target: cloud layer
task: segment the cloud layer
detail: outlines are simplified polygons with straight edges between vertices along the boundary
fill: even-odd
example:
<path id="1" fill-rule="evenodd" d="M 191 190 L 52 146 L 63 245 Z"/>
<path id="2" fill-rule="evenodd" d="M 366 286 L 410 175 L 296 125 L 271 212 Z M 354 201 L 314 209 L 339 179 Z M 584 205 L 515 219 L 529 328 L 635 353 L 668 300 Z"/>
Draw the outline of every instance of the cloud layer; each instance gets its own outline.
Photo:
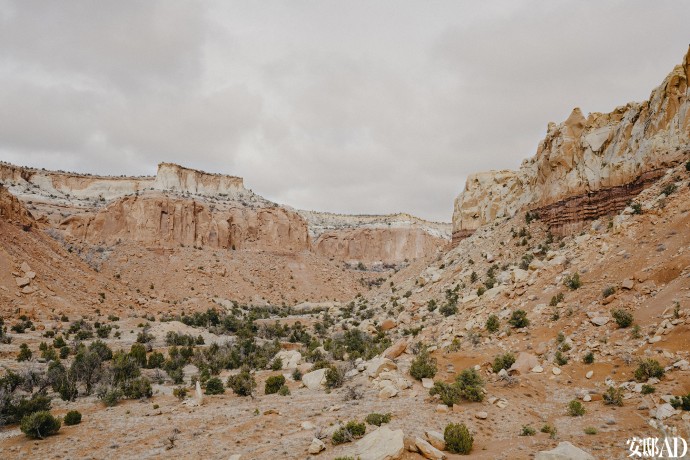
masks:
<path id="1" fill-rule="evenodd" d="M 171 161 L 195 168 L 243 176 L 248 187 L 270 199 L 304 209 L 362 213 L 408 212 L 431 219 L 449 221 L 454 197 L 461 191 L 467 174 L 479 170 L 517 167 L 522 159 L 531 156 L 549 121 L 562 121 L 576 105 L 585 111 L 608 111 L 631 100 L 644 100 L 687 51 L 690 4 L 667 1 L 548 2 L 372 1 L 179 1 L 57 2 L 0 0 L 0 159 L 23 165 L 106 174 L 153 174 L 159 161 Z"/>

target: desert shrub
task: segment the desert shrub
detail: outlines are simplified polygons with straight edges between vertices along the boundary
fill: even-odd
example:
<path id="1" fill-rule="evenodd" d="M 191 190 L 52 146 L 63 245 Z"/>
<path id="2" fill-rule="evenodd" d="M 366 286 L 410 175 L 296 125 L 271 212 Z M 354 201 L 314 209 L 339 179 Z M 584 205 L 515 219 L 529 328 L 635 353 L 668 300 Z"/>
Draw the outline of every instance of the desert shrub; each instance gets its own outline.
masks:
<path id="1" fill-rule="evenodd" d="M 610 385 L 607 390 L 603 395 L 603 400 L 605 405 L 623 406 L 623 400 L 624 390 L 621 388 L 616 388 Z"/>
<path id="2" fill-rule="evenodd" d="M 583 358 L 583 363 L 587 364 L 591 364 L 594 362 L 595 358 L 593 352 L 589 351 L 591 352 L 586 353 Z"/>
<path id="3" fill-rule="evenodd" d="M 552 439 L 555 439 L 557 434 L 557 429 L 553 426 L 549 424 L 544 424 L 540 430 L 543 433 L 548 433 Z"/>
<path id="4" fill-rule="evenodd" d="M 382 424 L 389 423 L 391 419 L 391 414 L 389 413 L 384 414 L 376 413 L 371 413 L 367 415 L 365 421 L 369 424 L 375 426 L 381 426 Z"/>
<path id="5" fill-rule="evenodd" d="M 449 384 L 439 381 L 434 382 L 434 386 L 430 389 L 429 394 L 432 396 L 438 395 L 443 403 L 449 407 L 459 403 L 461 399 L 460 388 L 455 384 Z"/>
<path id="6" fill-rule="evenodd" d="M 275 357 L 271 364 L 271 370 L 276 371 L 278 371 L 282 369 L 283 363 L 282 359 L 279 357 Z"/>
<path id="7" fill-rule="evenodd" d="M 512 312 L 511 316 L 508 322 L 512 326 L 516 328 L 522 328 L 527 327 L 530 323 L 527 317 L 527 313 L 523 310 L 519 309 L 521 310 L 516 310 Z"/>
<path id="8" fill-rule="evenodd" d="M 639 215 L 643 214 L 643 212 L 642 205 L 639 203 L 632 203 L 631 206 L 634 215 Z"/>
<path id="9" fill-rule="evenodd" d="M 615 289 L 615 288 L 611 286 L 607 286 L 602 292 L 602 297 L 605 298 L 610 296 L 614 294 L 616 290 Z"/>
<path id="10" fill-rule="evenodd" d="M 302 373 L 299 369 L 295 369 L 292 374 L 292 378 L 296 381 L 301 381 L 302 377 Z"/>
<path id="11" fill-rule="evenodd" d="M 536 434 L 536 430 L 532 427 L 528 425 L 523 425 L 520 435 L 521 436 L 533 436 Z"/>
<path id="12" fill-rule="evenodd" d="M 424 378 L 433 378 L 437 372 L 437 362 L 436 358 L 431 357 L 426 347 L 423 347 L 412 361 L 410 368 L 410 375 L 417 380 L 421 380 Z"/>
<path id="13" fill-rule="evenodd" d="M 568 363 L 568 358 L 564 355 L 563 355 L 561 351 L 557 351 L 554 358 L 554 361 L 557 365 L 562 366 Z"/>
<path id="14" fill-rule="evenodd" d="M 640 362 L 634 374 L 637 381 L 645 381 L 651 378 L 659 378 L 663 377 L 664 373 L 664 369 L 659 363 L 659 362 L 653 359 L 647 359 Z"/>
<path id="15" fill-rule="evenodd" d="M 582 286 L 582 283 L 578 272 L 577 272 L 572 275 L 569 275 L 564 278 L 563 284 L 567 287 L 572 290 L 576 290 Z"/>
<path id="16" fill-rule="evenodd" d="M 582 416 L 586 413 L 585 408 L 581 402 L 576 400 L 572 400 L 568 405 L 568 415 L 573 416 Z"/>
<path id="17" fill-rule="evenodd" d="M 506 354 L 495 356 L 492 366 L 493 371 L 496 373 L 500 372 L 503 369 L 509 369 L 513 364 L 516 360 L 515 356 L 511 353 L 504 353 Z"/>
<path id="18" fill-rule="evenodd" d="M 149 398 L 153 395 L 151 383 L 148 378 L 144 377 L 139 377 L 134 379 L 124 382 L 122 388 L 124 396 L 129 399 L 134 399 Z"/>
<path id="19" fill-rule="evenodd" d="M 50 398 L 39 393 L 35 393 L 29 398 L 21 397 L 17 400 L 10 399 L 0 402 L 0 418 L 7 423 L 19 423 L 25 416 L 38 412 L 49 411 L 51 407 L 51 402 Z M 13 380 L 15 376 L 22 380 L 6 381 L 0 387 L 0 393 L 4 392 L 9 395 L 14 391 L 11 387 L 18 386 L 24 382 L 22 378 L 15 374 L 9 378 Z"/>
<path id="20" fill-rule="evenodd" d="M 40 412 L 35 412 L 22 418 L 20 426 L 21 431 L 28 437 L 36 439 L 43 439 L 47 436 L 54 434 L 60 429 L 61 425 L 60 419 L 55 417 L 48 411 L 38 411 Z"/>
<path id="21" fill-rule="evenodd" d="M 325 384 L 327 388 L 333 389 L 334 388 L 338 388 L 342 386 L 344 382 L 345 374 L 344 369 L 338 366 L 331 365 L 326 372 L 325 376 L 326 382 Z"/>
<path id="22" fill-rule="evenodd" d="M 473 368 L 469 368 L 462 371 L 456 378 L 456 383 L 460 390 L 462 397 L 470 401 L 478 402 L 484 400 L 484 395 L 483 388 L 484 382 L 478 372 Z"/>
<path id="23" fill-rule="evenodd" d="M 61 359 L 65 359 L 69 356 L 70 350 L 68 346 L 64 346 L 60 348 L 59 356 Z"/>
<path id="24" fill-rule="evenodd" d="M 491 333 L 497 332 L 500 326 L 500 321 L 497 315 L 493 314 L 488 317 L 488 318 L 485 326 L 487 330 Z"/>
<path id="25" fill-rule="evenodd" d="M 106 407 L 112 407 L 116 406 L 123 396 L 122 391 L 118 388 L 112 388 L 104 387 L 100 389 L 97 395 L 102 402 Z"/>
<path id="26" fill-rule="evenodd" d="M 80 424 L 82 419 L 82 415 L 79 411 L 75 410 L 71 410 L 65 415 L 64 420 L 65 425 L 70 426 Z"/>
<path id="27" fill-rule="evenodd" d="M 185 399 L 188 393 L 188 389 L 184 387 L 177 387 L 173 389 L 173 395 L 181 401 Z"/>
<path id="28" fill-rule="evenodd" d="M 291 394 L 289 387 L 287 385 L 283 385 L 278 391 L 277 393 L 282 396 L 287 396 Z"/>
<path id="29" fill-rule="evenodd" d="M 342 444 L 348 442 L 350 442 L 355 439 L 362 437 L 366 431 L 366 424 L 354 421 L 349 421 L 345 426 L 340 428 L 333 433 L 332 437 L 332 441 L 334 445 Z"/>
<path id="30" fill-rule="evenodd" d="M 664 186 L 662 190 L 662 194 L 669 196 L 674 193 L 677 189 L 677 186 L 674 184 L 672 183 L 665 186 Z"/>
<path id="31" fill-rule="evenodd" d="M 237 374 L 229 376 L 227 380 L 227 386 L 232 389 L 234 393 L 240 396 L 251 396 L 257 385 L 255 380 L 246 367 Z"/>
<path id="32" fill-rule="evenodd" d="M 612 318 L 613 317 L 617 324 L 621 328 L 626 328 L 633 324 L 634 319 L 633 315 L 629 312 L 623 309 L 615 309 L 611 311 Z"/>
<path id="33" fill-rule="evenodd" d="M 146 346 L 141 343 L 135 343 L 131 346 L 129 354 L 136 360 L 139 367 L 145 367 L 147 363 L 147 357 Z"/>
<path id="34" fill-rule="evenodd" d="M 561 302 L 564 300 L 564 294 L 562 293 L 558 293 L 558 294 L 552 297 L 550 301 L 550 306 L 556 306 Z"/>
<path id="35" fill-rule="evenodd" d="M 644 395 L 655 393 L 656 390 L 654 386 L 646 384 L 643 384 L 641 389 L 641 393 Z"/>
<path id="36" fill-rule="evenodd" d="M 449 452 L 466 455 L 471 452 L 473 444 L 473 437 L 467 428 L 465 424 L 450 423 L 445 427 L 444 434 L 444 439 L 446 444 L 446 448 Z"/>
<path id="37" fill-rule="evenodd" d="M 206 383 L 205 394 L 210 395 L 214 395 L 223 394 L 225 391 L 222 381 L 218 377 L 214 377 L 209 379 Z"/>
<path id="38" fill-rule="evenodd" d="M 596 435 L 598 432 L 596 428 L 589 426 L 591 427 L 585 427 L 584 429 L 584 433 L 588 435 Z"/>
<path id="39" fill-rule="evenodd" d="M 276 375 L 268 377 L 265 383 L 265 394 L 274 394 L 278 392 L 283 385 L 284 387 L 286 379 L 283 375 Z"/>
<path id="40" fill-rule="evenodd" d="M 670 403 L 674 409 L 680 409 L 684 411 L 690 411 L 690 392 L 686 395 L 682 395 L 678 397 L 675 397 L 670 400 Z"/>
<path id="41" fill-rule="evenodd" d="M 17 356 L 17 361 L 21 362 L 30 360 L 32 357 L 32 353 L 27 344 L 25 343 L 24 343 L 20 345 L 20 350 Z"/>
<path id="42" fill-rule="evenodd" d="M 162 368 L 165 361 L 165 357 L 162 353 L 153 351 L 148 357 L 148 361 L 146 367 L 150 369 Z"/>

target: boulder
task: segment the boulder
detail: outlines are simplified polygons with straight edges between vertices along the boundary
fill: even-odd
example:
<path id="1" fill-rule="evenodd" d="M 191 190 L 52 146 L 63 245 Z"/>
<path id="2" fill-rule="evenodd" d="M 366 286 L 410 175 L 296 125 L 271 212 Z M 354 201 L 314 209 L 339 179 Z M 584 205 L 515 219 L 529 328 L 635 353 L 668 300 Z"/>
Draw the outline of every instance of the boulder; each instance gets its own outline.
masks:
<path id="1" fill-rule="evenodd" d="M 433 379 L 429 378 L 423 378 L 422 380 L 422 384 L 423 388 L 428 389 L 429 389 L 433 388 L 434 384 L 434 383 Z"/>
<path id="2" fill-rule="evenodd" d="M 353 450 L 348 454 L 361 460 L 394 460 L 402 458 L 405 451 L 404 434 L 402 430 L 392 430 L 387 427 L 383 426 L 368 434 L 358 441 L 355 445 Z"/>
<path id="3" fill-rule="evenodd" d="M 537 357 L 530 353 L 524 352 L 520 352 L 516 360 L 510 368 L 509 371 L 512 372 L 516 372 L 519 374 L 526 374 L 530 372 L 530 370 L 540 365 Z"/>
<path id="4" fill-rule="evenodd" d="M 317 454 L 326 449 L 326 445 L 320 440 L 317 438 L 313 438 L 313 439 L 308 449 L 308 453 L 313 455 Z"/>
<path id="5" fill-rule="evenodd" d="M 295 369 L 299 364 L 302 358 L 302 356 L 300 352 L 296 350 L 281 350 L 276 354 L 275 358 L 280 358 L 282 362 L 282 370 L 291 369 Z"/>
<path id="6" fill-rule="evenodd" d="M 381 389 L 379 393 L 379 398 L 386 399 L 392 398 L 398 394 L 398 390 L 390 381 L 386 381 L 381 387 Z"/>
<path id="7" fill-rule="evenodd" d="M 396 327 L 397 324 L 396 324 L 395 320 L 391 319 L 387 319 L 382 322 L 380 326 L 382 331 L 387 331 Z"/>
<path id="8" fill-rule="evenodd" d="M 444 436 L 441 432 L 427 430 L 424 434 L 427 441 L 434 447 L 442 451 L 446 450 L 446 445 Z"/>
<path id="9" fill-rule="evenodd" d="M 21 265 L 20 267 L 22 271 L 22 272 L 27 273 L 31 272 L 32 270 L 31 268 L 25 260 Z"/>
<path id="10" fill-rule="evenodd" d="M 623 289 L 630 290 L 634 288 L 634 281 L 631 279 L 627 279 L 622 282 L 621 286 Z"/>
<path id="11" fill-rule="evenodd" d="M 407 339 L 402 338 L 386 349 L 383 354 L 384 357 L 391 360 L 395 359 L 405 352 L 407 345 Z"/>
<path id="12" fill-rule="evenodd" d="M 538 452 L 535 457 L 535 460 L 594 460 L 594 457 L 585 451 L 566 441 L 567 442 L 562 442 L 555 448 L 549 451 Z"/>
<path id="13" fill-rule="evenodd" d="M 445 454 L 441 451 L 433 446 L 428 442 L 419 437 L 415 437 L 415 444 L 418 449 L 423 456 L 428 459 L 435 460 L 442 460 L 447 458 Z"/>
<path id="14" fill-rule="evenodd" d="M 326 381 L 326 375 L 327 369 L 323 368 L 318 370 L 307 373 L 302 376 L 302 383 L 309 389 L 314 390 L 321 389 L 323 385 Z"/>
<path id="15" fill-rule="evenodd" d="M 590 319 L 591 323 L 595 325 L 599 327 L 599 326 L 603 326 L 607 324 L 608 323 L 610 319 L 609 317 L 601 316 L 597 316 Z"/>
<path id="16" fill-rule="evenodd" d="M 488 413 L 484 411 L 480 411 L 475 414 L 475 417 L 478 419 L 484 420 L 488 418 Z"/>
<path id="17" fill-rule="evenodd" d="M 369 376 L 374 378 L 379 376 L 380 373 L 384 371 L 393 370 L 397 369 L 397 365 L 391 360 L 382 356 L 381 358 L 375 358 L 369 361 L 366 368 Z"/>
<path id="18" fill-rule="evenodd" d="M 29 285 L 31 281 L 31 279 L 27 277 L 19 277 L 15 278 L 15 280 L 16 283 L 19 288 L 22 288 Z"/>

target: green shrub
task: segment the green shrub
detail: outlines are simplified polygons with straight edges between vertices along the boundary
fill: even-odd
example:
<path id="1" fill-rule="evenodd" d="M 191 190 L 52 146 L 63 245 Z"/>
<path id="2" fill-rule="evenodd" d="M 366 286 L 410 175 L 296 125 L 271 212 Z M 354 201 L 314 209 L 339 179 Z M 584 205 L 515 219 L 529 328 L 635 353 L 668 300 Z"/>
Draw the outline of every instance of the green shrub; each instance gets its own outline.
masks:
<path id="1" fill-rule="evenodd" d="M 584 428 L 584 433 L 588 435 L 596 435 L 598 432 L 596 428 L 589 426 L 591 427 L 588 427 Z"/>
<path id="2" fill-rule="evenodd" d="M 549 424 L 544 424 L 540 430 L 543 433 L 548 433 L 552 439 L 555 439 L 557 434 L 557 429 L 553 426 Z"/>
<path id="3" fill-rule="evenodd" d="M 223 394 L 225 391 L 222 381 L 218 377 L 214 377 L 209 379 L 206 383 L 205 394 L 210 395 L 214 395 Z"/>
<path id="4" fill-rule="evenodd" d="M 633 324 L 634 319 L 633 315 L 629 312 L 623 309 L 615 309 L 611 311 L 612 318 L 613 317 L 617 324 L 621 328 L 626 328 Z"/>
<path id="5" fill-rule="evenodd" d="M 677 397 L 671 398 L 670 404 L 676 409 L 681 409 L 684 411 L 690 411 L 690 393 L 686 394 L 688 395 L 684 395 Z"/>
<path id="6" fill-rule="evenodd" d="M 437 360 L 431 356 L 426 347 L 423 347 L 412 361 L 410 369 L 410 375 L 414 378 L 421 381 L 424 378 L 433 378 L 437 372 Z"/>
<path id="7" fill-rule="evenodd" d="M 460 375 L 457 375 L 455 385 L 458 386 L 461 396 L 469 401 L 478 402 L 482 401 L 484 398 L 483 386 L 484 382 L 478 372 L 473 368 L 469 368 L 462 371 Z"/>
<path id="8" fill-rule="evenodd" d="M 53 347 L 57 349 L 59 349 L 67 345 L 63 337 L 60 335 L 61 336 L 57 336 L 53 341 Z"/>
<path id="9" fill-rule="evenodd" d="M 368 424 L 375 426 L 381 426 L 382 424 L 389 423 L 391 419 L 391 414 L 389 413 L 384 414 L 376 413 L 370 413 L 365 420 Z"/>
<path id="10" fill-rule="evenodd" d="M 643 384 L 642 386 L 641 393 L 644 395 L 655 393 L 656 390 L 654 386 L 646 384 Z"/>
<path id="11" fill-rule="evenodd" d="M 278 391 L 277 393 L 282 396 L 287 396 L 291 394 L 289 387 L 288 387 L 285 385 L 283 385 Z"/>
<path id="12" fill-rule="evenodd" d="M 444 439 L 446 444 L 446 448 L 449 452 L 466 455 L 471 452 L 473 444 L 473 437 L 470 433 L 465 424 L 460 424 L 450 423 L 445 427 L 444 434 Z"/>
<path id="13" fill-rule="evenodd" d="M 565 286 L 572 290 L 576 290 L 582 286 L 582 284 L 578 271 L 571 276 L 571 275 L 566 276 L 563 283 Z"/>
<path id="14" fill-rule="evenodd" d="M 20 345 L 20 349 L 19 353 L 17 357 L 17 361 L 21 362 L 30 360 L 32 357 L 32 353 L 27 344 L 25 343 L 24 343 Z"/>
<path id="15" fill-rule="evenodd" d="M 664 369 L 659 363 L 659 362 L 653 359 L 647 359 L 640 362 L 634 374 L 637 381 L 645 381 L 651 378 L 659 378 L 663 377 L 664 373 Z"/>
<path id="16" fill-rule="evenodd" d="M 278 357 L 275 357 L 271 364 L 271 370 L 276 371 L 278 371 L 282 369 L 283 363 L 282 358 Z"/>
<path id="17" fill-rule="evenodd" d="M 563 355 L 561 351 L 557 351 L 555 355 L 554 361 L 557 365 L 562 366 L 568 363 L 568 359 L 567 357 Z"/>
<path id="18" fill-rule="evenodd" d="M 292 374 L 292 378 L 296 381 L 301 381 L 302 377 L 302 373 L 299 369 L 295 369 Z"/>
<path id="19" fill-rule="evenodd" d="M 511 353 L 504 353 L 506 354 L 495 356 L 492 367 L 494 373 L 498 373 L 503 369 L 509 369 L 513 364 L 516 360 L 515 356 Z"/>
<path id="20" fill-rule="evenodd" d="M 39 411 L 26 416 L 22 418 L 20 426 L 21 431 L 28 437 L 36 439 L 43 439 L 48 436 L 56 433 L 60 429 L 61 425 L 60 419 L 55 417 L 48 411 Z"/>
<path id="21" fill-rule="evenodd" d="M 18 401 L 14 402 L 10 399 L 8 402 L 2 401 L 0 408 L 0 417 L 4 418 L 6 423 L 18 423 L 26 416 L 38 412 L 46 412 L 50 410 L 51 406 L 51 398 L 37 393 L 28 398 L 20 397 Z M 0 386 L 0 391 L 4 390 L 10 393 L 16 383 L 17 387 L 25 381 L 16 374 L 12 373 L 7 376 L 9 380 L 13 380 L 5 385 Z"/>
<path id="22" fill-rule="evenodd" d="M 234 393 L 240 396 L 251 396 L 257 385 L 254 377 L 250 374 L 249 370 L 245 368 L 238 374 L 229 376 L 227 380 L 227 386 L 232 389 Z"/>
<path id="23" fill-rule="evenodd" d="M 583 363 L 587 364 L 591 364 L 594 362 L 595 358 L 593 352 L 589 351 L 583 358 Z"/>
<path id="24" fill-rule="evenodd" d="M 558 294 L 552 297 L 550 301 L 550 306 L 556 306 L 561 302 L 564 300 L 564 294 L 562 293 L 558 293 Z"/>
<path id="25" fill-rule="evenodd" d="M 665 186 L 664 186 L 662 190 L 662 194 L 666 194 L 664 195 L 669 196 L 672 194 L 677 190 L 677 186 L 674 184 L 672 183 Z"/>
<path id="26" fill-rule="evenodd" d="M 148 378 L 144 377 L 139 377 L 134 379 L 126 381 L 122 384 L 122 388 L 124 397 L 131 399 L 136 399 L 149 398 L 153 396 L 152 388 L 151 384 Z"/>
<path id="27" fill-rule="evenodd" d="M 488 318 L 485 326 L 487 330 L 491 333 L 497 332 L 500 326 L 500 321 L 497 315 L 493 314 L 488 317 Z"/>
<path id="28" fill-rule="evenodd" d="M 284 387 L 286 380 L 283 375 L 276 375 L 268 377 L 265 383 L 265 394 L 274 394 L 278 392 L 283 385 Z"/>
<path id="29" fill-rule="evenodd" d="M 614 294 L 616 290 L 615 289 L 615 288 L 611 286 L 607 286 L 602 292 L 602 297 L 605 298 L 610 296 Z"/>
<path id="30" fill-rule="evenodd" d="M 616 388 L 610 385 L 607 390 L 603 395 L 603 400 L 605 405 L 623 406 L 623 400 L 624 390 L 621 388 Z"/>
<path id="31" fill-rule="evenodd" d="M 643 212 L 642 205 L 639 203 L 632 203 L 631 206 L 634 215 L 639 215 L 643 214 Z"/>
<path id="32" fill-rule="evenodd" d="M 75 410 L 71 410 L 65 415 L 64 420 L 65 425 L 69 426 L 76 425 L 80 423 L 81 423 L 82 417 L 81 413 L 80 412 Z"/>
<path id="33" fill-rule="evenodd" d="M 532 427 L 527 425 L 523 425 L 522 430 L 520 434 L 520 436 L 533 436 L 536 434 L 536 430 Z"/>
<path id="34" fill-rule="evenodd" d="M 344 377 L 345 372 L 342 368 L 334 365 L 331 365 L 326 372 L 325 376 L 326 382 L 325 384 L 327 388 L 332 389 L 341 387 L 343 385 L 345 376 Z"/>
<path id="35" fill-rule="evenodd" d="M 332 441 L 334 445 L 350 442 L 355 439 L 362 437 L 366 431 L 366 424 L 354 421 L 350 421 L 344 426 L 335 431 L 332 437 Z"/>
<path id="36" fill-rule="evenodd" d="M 98 392 L 98 396 L 99 398 L 106 407 L 115 407 L 123 396 L 122 391 L 118 388 L 105 388 Z"/>
<path id="37" fill-rule="evenodd" d="M 184 387 L 177 387 L 173 389 L 173 395 L 179 399 L 181 401 L 185 399 L 188 393 L 188 389 Z"/>
<path id="38" fill-rule="evenodd" d="M 568 406 L 568 415 L 573 416 L 583 416 L 586 412 L 585 408 L 581 402 L 576 400 L 571 400 Z"/>
<path id="39" fill-rule="evenodd" d="M 145 367 L 147 363 L 147 359 L 146 346 L 141 343 L 134 343 L 131 347 L 129 355 L 133 357 L 139 366 L 140 367 Z"/>
<path id="40" fill-rule="evenodd" d="M 511 316 L 508 322 L 512 326 L 516 328 L 522 328 L 527 327 L 530 323 L 527 317 L 527 313 L 523 310 L 519 309 L 521 310 L 516 310 L 512 312 Z"/>

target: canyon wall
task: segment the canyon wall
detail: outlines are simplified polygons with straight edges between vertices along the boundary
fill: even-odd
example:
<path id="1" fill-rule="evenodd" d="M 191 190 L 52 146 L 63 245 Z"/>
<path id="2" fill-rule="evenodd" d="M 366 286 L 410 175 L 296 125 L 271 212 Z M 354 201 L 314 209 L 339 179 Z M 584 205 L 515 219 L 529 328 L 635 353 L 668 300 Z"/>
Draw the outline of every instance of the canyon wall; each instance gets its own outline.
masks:
<path id="1" fill-rule="evenodd" d="M 200 195 L 234 195 L 245 190 L 243 183 L 243 179 L 239 177 L 219 174 L 213 174 L 182 167 L 178 165 L 170 163 L 161 163 L 158 167 L 158 171 L 153 186 L 157 190 L 167 190 L 183 192 Z"/>
<path id="2" fill-rule="evenodd" d="M 0 219 L 12 223 L 21 224 L 26 230 L 33 225 L 33 217 L 16 197 L 10 193 L 0 184 Z"/>
<path id="3" fill-rule="evenodd" d="M 651 94 L 648 101 L 620 106 L 608 114 L 592 113 L 586 117 L 576 107 L 566 121 L 558 125 L 550 122 L 545 139 L 540 142 L 535 156 L 523 162 L 518 171 L 491 171 L 468 176 L 464 191 L 455 200 L 453 218 L 453 243 L 468 236 L 478 228 L 498 217 L 510 217 L 523 210 L 535 210 L 555 232 L 568 232 L 579 227 L 583 222 L 616 212 L 653 180 L 661 175 L 664 169 L 687 159 L 690 152 L 690 107 L 688 89 L 690 74 L 690 51 L 684 58 Z"/>

